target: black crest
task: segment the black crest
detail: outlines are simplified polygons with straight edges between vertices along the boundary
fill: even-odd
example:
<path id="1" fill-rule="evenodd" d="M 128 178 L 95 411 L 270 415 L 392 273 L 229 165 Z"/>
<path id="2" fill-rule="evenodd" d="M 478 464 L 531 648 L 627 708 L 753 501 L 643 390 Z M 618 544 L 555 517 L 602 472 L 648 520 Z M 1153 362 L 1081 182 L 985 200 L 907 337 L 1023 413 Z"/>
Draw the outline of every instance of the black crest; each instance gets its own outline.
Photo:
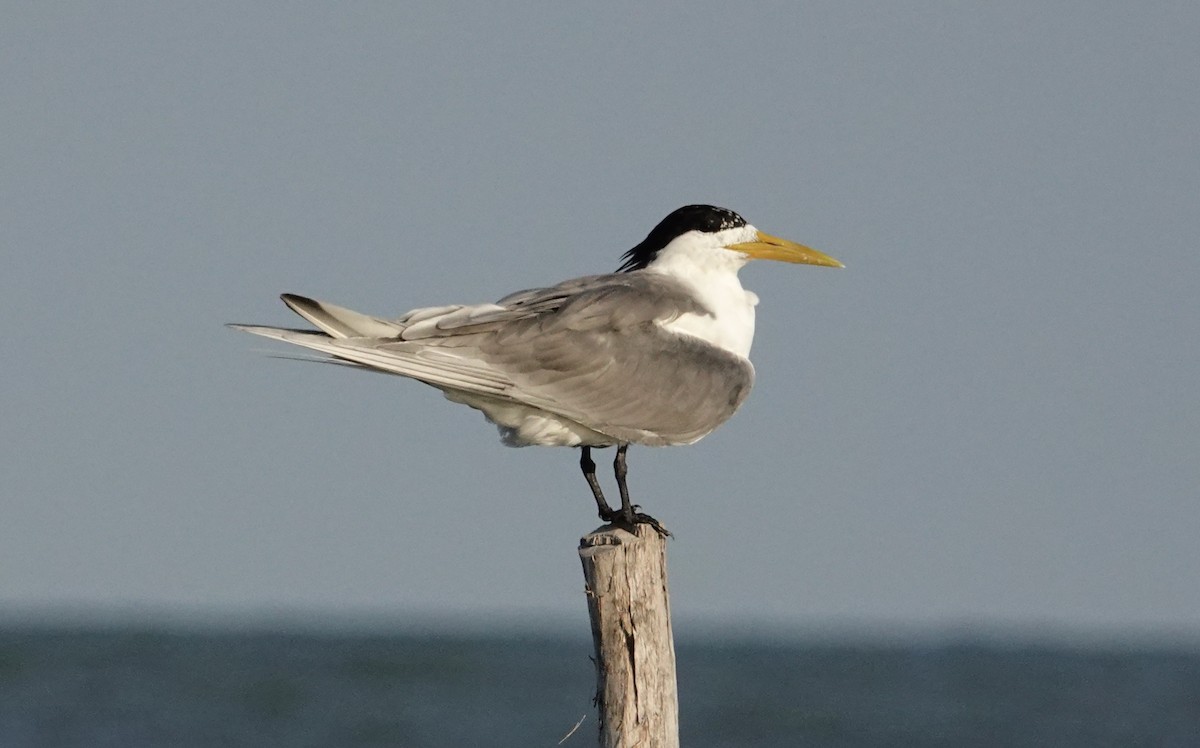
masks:
<path id="1" fill-rule="evenodd" d="M 656 226 L 642 242 L 624 254 L 618 272 L 626 272 L 647 267 L 664 247 L 676 238 L 691 231 L 713 233 L 727 229 L 745 226 L 747 222 L 734 211 L 709 205 L 689 205 L 673 211 Z"/>

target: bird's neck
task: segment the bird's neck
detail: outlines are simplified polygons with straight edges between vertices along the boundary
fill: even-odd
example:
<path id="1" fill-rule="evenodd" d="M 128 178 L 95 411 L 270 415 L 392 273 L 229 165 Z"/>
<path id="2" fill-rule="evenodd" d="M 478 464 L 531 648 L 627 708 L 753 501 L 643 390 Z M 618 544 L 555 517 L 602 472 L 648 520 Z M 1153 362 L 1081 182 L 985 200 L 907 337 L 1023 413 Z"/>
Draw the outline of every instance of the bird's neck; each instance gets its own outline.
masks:
<path id="1" fill-rule="evenodd" d="M 755 317 L 754 308 L 758 301 L 757 296 L 742 287 L 737 272 L 746 262 L 746 257 L 723 249 L 710 255 L 693 253 L 661 256 L 646 270 L 669 275 L 687 285 L 699 303 L 708 310 L 709 314 L 685 314 L 663 326 L 674 332 L 695 336 L 737 355 L 748 358 L 753 338 Z"/>

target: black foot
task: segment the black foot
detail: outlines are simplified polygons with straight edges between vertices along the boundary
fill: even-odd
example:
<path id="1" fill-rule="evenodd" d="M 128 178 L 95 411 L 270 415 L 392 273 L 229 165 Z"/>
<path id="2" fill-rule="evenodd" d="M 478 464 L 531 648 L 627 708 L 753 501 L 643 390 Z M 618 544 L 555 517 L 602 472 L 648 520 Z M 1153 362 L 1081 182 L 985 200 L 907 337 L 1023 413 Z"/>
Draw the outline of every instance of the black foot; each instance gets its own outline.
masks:
<path id="1" fill-rule="evenodd" d="M 614 510 L 610 509 L 606 512 L 601 512 L 600 517 L 603 521 L 613 524 L 628 527 L 638 524 L 648 524 L 663 537 L 671 537 L 672 535 L 658 520 L 647 514 L 635 511 L 631 513 L 631 517 L 626 515 L 621 509 Z"/>

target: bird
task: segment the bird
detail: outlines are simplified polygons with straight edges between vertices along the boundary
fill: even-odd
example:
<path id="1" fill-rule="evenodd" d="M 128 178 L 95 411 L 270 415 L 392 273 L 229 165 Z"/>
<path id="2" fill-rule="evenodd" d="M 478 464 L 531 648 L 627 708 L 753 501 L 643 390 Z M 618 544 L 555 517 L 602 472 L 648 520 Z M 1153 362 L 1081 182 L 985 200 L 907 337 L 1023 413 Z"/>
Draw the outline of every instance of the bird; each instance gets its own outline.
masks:
<path id="1" fill-rule="evenodd" d="M 307 348 L 325 355 L 321 360 L 411 378 L 439 389 L 448 400 L 476 409 L 498 428 L 502 442 L 509 446 L 561 446 L 580 449 L 579 465 L 603 522 L 627 525 L 648 524 L 665 535 L 662 524 L 633 504 L 627 485 L 627 451 L 630 445 L 673 446 L 693 444 L 727 421 L 744 402 L 754 384 L 755 370 L 749 359 L 758 297 L 742 287 L 737 272 L 752 259 L 844 268 L 843 263 L 814 249 L 760 231 L 735 211 L 710 205 L 687 205 L 671 212 L 640 242 L 623 254 L 616 272 L 574 278 L 555 285 L 514 292 L 493 303 L 455 304 L 414 309 L 395 318 L 376 317 L 295 294 L 282 294 L 282 302 L 316 328 L 307 330 L 231 323 L 234 329 Z M 615 446 L 613 467 L 621 502 L 619 510 L 610 507 L 600 487 L 591 450 Z"/>

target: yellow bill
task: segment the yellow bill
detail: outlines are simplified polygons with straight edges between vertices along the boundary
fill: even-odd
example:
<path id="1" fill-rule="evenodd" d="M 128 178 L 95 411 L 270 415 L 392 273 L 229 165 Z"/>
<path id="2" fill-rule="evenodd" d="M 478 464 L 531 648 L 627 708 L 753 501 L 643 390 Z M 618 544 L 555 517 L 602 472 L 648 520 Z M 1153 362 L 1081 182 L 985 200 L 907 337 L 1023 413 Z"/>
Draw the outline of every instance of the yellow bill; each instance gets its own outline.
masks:
<path id="1" fill-rule="evenodd" d="M 814 249 L 780 238 L 759 231 L 755 241 L 730 245 L 728 249 L 741 252 L 755 259 L 766 259 L 794 263 L 843 268 L 845 266 L 841 262 Z"/>

